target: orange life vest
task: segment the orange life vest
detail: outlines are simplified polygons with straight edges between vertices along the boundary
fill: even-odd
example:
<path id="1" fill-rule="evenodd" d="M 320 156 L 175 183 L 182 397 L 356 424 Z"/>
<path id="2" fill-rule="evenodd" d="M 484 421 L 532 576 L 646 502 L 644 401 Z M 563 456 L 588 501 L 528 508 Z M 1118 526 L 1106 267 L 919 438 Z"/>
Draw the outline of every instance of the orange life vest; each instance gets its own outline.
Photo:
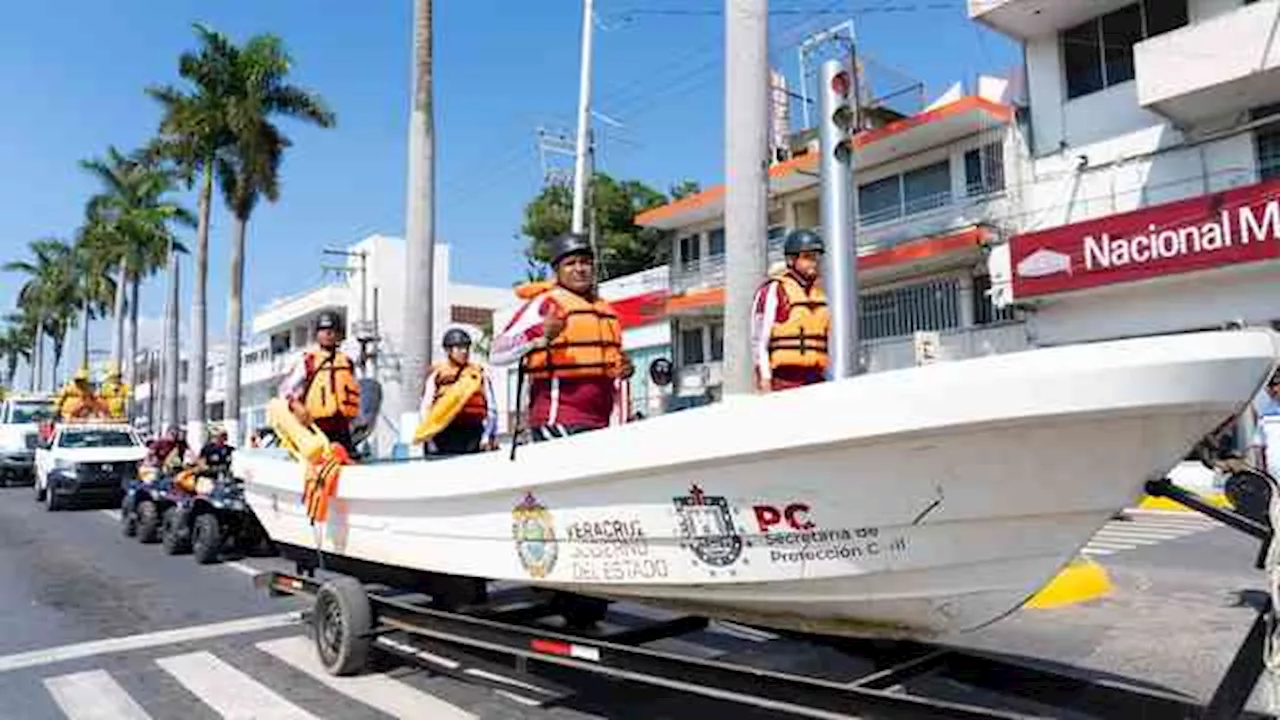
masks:
<path id="1" fill-rule="evenodd" d="M 828 365 L 828 336 L 830 325 L 830 316 L 825 293 L 815 284 L 807 289 L 790 272 L 775 276 L 784 292 L 789 309 L 786 320 L 773 325 L 768 345 L 771 368 L 792 367 L 826 369 Z"/>
<path id="2" fill-rule="evenodd" d="M 304 396 L 304 406 L 314 420 L 340 416 L 352 419 L 358 415 L 360 406 L 360 393 L 352 361 L 344 352 L 319 349 L 309 350 L 305 359 L 307 380 Z"/>
<path id="3" fill-rule="evenodd" d="M 469 363 L 463 368 L 448 360 L 444 360 L 437 365 L 435 377 L 435 389 L 432 403 L 438 402 L 441 398 L 458 379 L 465 370 L 479 374 L 483 373 L 482 367 L 474 363 Z M 479 420 L 485 418 L 487 413 L 487 402 L 482 381 L 480 389 L 471 395 L 459 411 L 459 415 Z"/>
<path id="4" fill-rule="evenodd" d="M 552 297 L 560 307 L 565 319 L 565 326 L 559 336 L 552 340 L 547 348 L 530 352 L 525 358 L 525 372 L 530 379 L 559 378 L 563 379 L 608 378 L 617 377 L 623 366 L 621 325 L 618 316 L 609 303 L 602 299 L 590 301 L 564 288 L 556 287 L 551 292 Z"/>

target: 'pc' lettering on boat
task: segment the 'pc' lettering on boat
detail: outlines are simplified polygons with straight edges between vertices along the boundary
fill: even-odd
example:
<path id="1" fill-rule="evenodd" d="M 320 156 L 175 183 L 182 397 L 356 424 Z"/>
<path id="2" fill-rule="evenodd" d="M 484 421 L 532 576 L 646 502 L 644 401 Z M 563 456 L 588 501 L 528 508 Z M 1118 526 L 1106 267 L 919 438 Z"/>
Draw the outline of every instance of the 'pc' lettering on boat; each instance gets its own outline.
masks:
<path id="1" fill-rule="evenodd" d="M 788 504 L 781 510 L 774 506 L 768 505 L 754 505 L 753 509 L 759 529 L 766 533 L 775 526 L 784 521 L 794 531 L 805 531 L 813 529 L 816 525 L 807 517 L 811 507 L 804 503 L 797 502 Z"/>

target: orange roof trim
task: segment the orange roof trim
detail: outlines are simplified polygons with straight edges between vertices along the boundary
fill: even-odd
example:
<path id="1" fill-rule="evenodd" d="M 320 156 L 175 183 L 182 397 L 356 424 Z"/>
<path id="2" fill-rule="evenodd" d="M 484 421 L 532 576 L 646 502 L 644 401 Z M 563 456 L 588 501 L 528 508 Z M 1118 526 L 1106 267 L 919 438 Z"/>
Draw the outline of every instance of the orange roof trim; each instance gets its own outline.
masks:
<path id="1" fill-rule="evenodd" d="M 882 127 L 858 133 L 853 140 L 855 147 L 862 148 L 916 127 L 974 110 L 982 110 L 1001 122 L 1008 122 L 1013 116 L 1013 109 L 1009 106 L 994 102 L 978 96 L 968 96 L 923 113 L 890 123 Z M 656 207 L 636 215 L 633 221 L 638 225 L 648 225 L 678 215 L 683 212 L 700 208 L 724 195 L 725 187 L 722 183 L 662 206 Z M 773 178 L 782 177 L 803 169 L 810 169 L 817 165 L 817 154 L 810 153 L 795 157 L 770 167 L 769 176 Z"/>

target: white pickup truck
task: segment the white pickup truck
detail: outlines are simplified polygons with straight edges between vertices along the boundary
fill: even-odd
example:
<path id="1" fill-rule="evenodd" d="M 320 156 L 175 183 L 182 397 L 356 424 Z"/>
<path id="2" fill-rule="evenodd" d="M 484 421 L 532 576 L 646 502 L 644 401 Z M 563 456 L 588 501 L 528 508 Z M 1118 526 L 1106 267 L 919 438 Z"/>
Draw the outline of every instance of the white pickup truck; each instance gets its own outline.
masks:
<path id="1" fill-rule="evenodd" d="M 39 441 L 39 423 L 54 416 L 54 408 L 50 398 L 42 395 L 13 394 L 0 403 L 0 487 L 16 484 L 30 484 L 34 482 L 34 457 Z"/>
<path id="2" fill-rule="evenodd" d="M 36 451 L 35 462 L 36 471 L 35 492 L 36 500 L 46 502 L 49 511 L 59 510 L 74 500 L 85 499 L 109 502 L 114 507 L 120 507 L 127 483 L 137 477 L 138 467 L 147 455 L 147 447 L 132 427 L 125 423 L 82 422 L 56 425 L 50 442 Z"/>

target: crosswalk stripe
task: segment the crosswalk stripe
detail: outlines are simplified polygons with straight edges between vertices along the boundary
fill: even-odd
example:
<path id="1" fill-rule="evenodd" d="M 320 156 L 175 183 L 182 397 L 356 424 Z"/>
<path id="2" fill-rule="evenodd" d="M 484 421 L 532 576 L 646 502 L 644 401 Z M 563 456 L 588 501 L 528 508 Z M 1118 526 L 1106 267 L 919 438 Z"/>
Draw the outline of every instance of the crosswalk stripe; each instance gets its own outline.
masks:
<path id="1" fill-rule="evenodd" d="M 435 720 L 475 720 L 476 716 L 440 699 L 384 674 L 374 674 L 346 677 L 334 676 L 325 671 L 316 656 L 313 643 L 306 637 L 295 636 L 258 643 L 257 648 L 292 666 L 331 688 L 396 718 L 431 718 Z"/>
<path id="2" fill-rule="evenodd" d="M 161 658 L 155 662 L 208 706 L 228 720 L 320 720 L 316 716 L 289 702 L 268 688 L 205 650 L 186 654 Z"/>
<path id="3" fill-rule="evenodd" d="M 1129 520 L 1108 522 L 1094 535 L 1082 550 L 1083 554 L 1100 556 L 1150 546 L 1200 533 L 1222 525 L 1212 518 L 1142 515 L 1132 516 Z"/>
<path id="4" fill-rule="evenodd" d="M 1097 555 L 1102 556 L 1114 554 L 1117 550 L 1113 549 L 1102 549 L 1091 546 L 1086 546 L 1081 552 L 1087 555 Z"/>
<path id="5" fill-rule="evenodd" d="M 143 708 L 106 672 L 101 669 L 46 678 L 43 683 L 55 702 L 69 720 L 152 720 Z"/>
<path id="6" fill-rule="evenodd" d="M 1199 532 L 1208 528 L 1159 528 L 1123 525 L 1107 525 L 1099 532 L 1163 537 L 1176 537 Z"/>

